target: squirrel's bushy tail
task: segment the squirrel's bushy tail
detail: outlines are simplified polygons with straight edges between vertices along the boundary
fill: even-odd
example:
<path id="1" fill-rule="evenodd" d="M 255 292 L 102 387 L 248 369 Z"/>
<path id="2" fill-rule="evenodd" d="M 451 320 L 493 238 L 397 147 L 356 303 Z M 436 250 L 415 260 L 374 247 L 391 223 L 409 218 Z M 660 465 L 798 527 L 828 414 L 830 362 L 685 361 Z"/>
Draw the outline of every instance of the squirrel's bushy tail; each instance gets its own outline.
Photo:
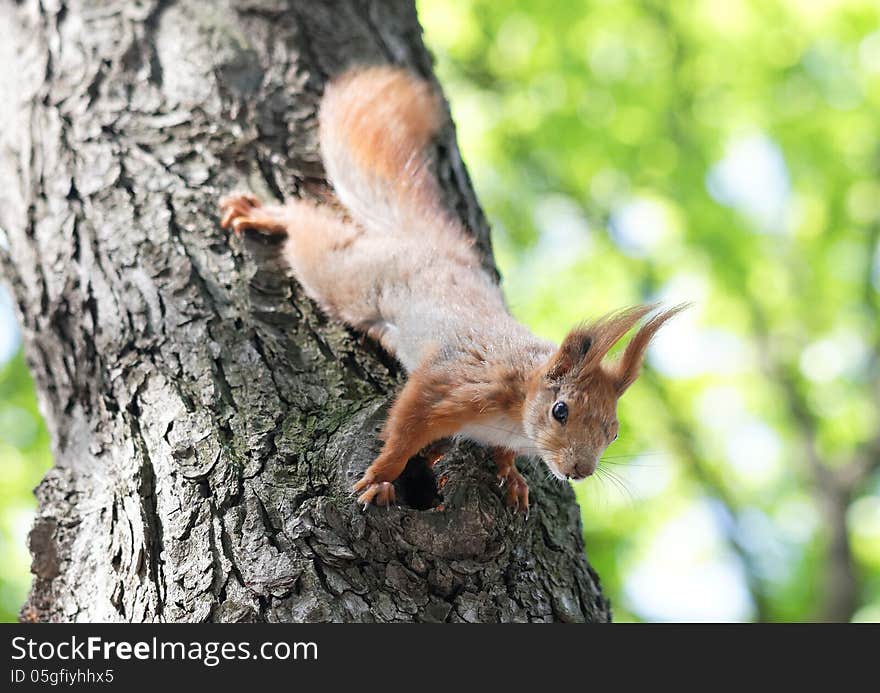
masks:
<path id="1" fill-rule="evenodd" d="M 388 66 L 356 67 L 332 81 L 327 88 L 320 107 L 319 122 L 320 145 L 326 171 L 340 201 L 350 212 L 355 220 L 367 228 L 383 232 L 410 231 L 442 215 L 436 179 L 430 169 L 429 143 L 444 122 L 445 116 L 440 96 L 430 84 L 403 69 Z"/>

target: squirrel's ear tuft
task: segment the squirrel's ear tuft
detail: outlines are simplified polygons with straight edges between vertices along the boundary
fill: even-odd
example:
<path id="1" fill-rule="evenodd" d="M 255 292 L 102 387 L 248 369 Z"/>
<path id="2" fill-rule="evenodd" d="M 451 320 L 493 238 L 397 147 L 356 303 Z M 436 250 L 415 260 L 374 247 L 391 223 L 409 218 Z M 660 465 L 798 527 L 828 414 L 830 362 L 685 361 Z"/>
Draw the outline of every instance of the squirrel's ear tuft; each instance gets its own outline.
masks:
<path id="1" fill-rule="evenodd" d="M 591 350 L 593 343 L 593 334 L 586 328 L 574 328 L 566 337 L 555 354 L 551 357 L 546 375 L 548 380 L 554 381 L 567 375 L 574 369 L 581 366 Z"/>
<path id="2" fill-rule="evenodd" d="M 550 360 L 546 373 L 547 380 L 553 381 L 569 376 L 579 379 L 590 375 L 614 345 L 640 320 L 658 306 L 653 304 L 635 306 L 611 313 L 593 322 L 573 329 Z M 620 360 L 607 370 L 614 378 L 618 393 L 622 393 L 637 377 L 645 351 L 652 337 L 666 321 L 690 305 L 682 304 L 654 316 L 638 331 L 626 348 Z"/>
<path id="3" fill-rule="evenodd" d="M 610 313 L 595 321 L 575 328 L 569 333 L 556 353 L 551 359 L 547 374 L 547 379 L 554 380 L 570 374 L 577 378 L 588 376 L 600 363 L 603 358 L 614 345 L 645 315 L 655 308 L 652 304 L 633 307 Z"/>
<path id="4" fill-rule="evenodd" d="M 644 324 L 636 333 L 627 346 L 618 362 L 610 369 L 615 379 L 615 386 L 619 396 L 636 380 L 640 372 L 646 349 L 658 330 L 670 319 L 690 306 L 690 303 L 683 303 L 665 311 L 659 312 Z"/>

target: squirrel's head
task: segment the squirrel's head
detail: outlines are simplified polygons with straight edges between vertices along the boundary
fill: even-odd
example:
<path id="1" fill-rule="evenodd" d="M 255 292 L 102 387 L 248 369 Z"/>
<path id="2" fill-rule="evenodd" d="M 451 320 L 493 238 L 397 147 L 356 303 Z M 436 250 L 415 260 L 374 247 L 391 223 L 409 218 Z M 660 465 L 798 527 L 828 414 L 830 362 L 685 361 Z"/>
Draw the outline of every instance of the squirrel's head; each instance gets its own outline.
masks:
<path id="1" fill-rule="evenodd" d="M 610 349 L 641 319 L 656 307 L 647 305 L 626 309 L 606 316 L 593 323 L 574 328 L 548 361 L 537 369 L 530 380 L 524 408 L 524 431 L 534 444 L 552 473 L 559 479 L 580 479 L 592 474 L 607 446 L 617 438 L 618 424 L 616 411 L 618 399 L 638 376 L 647 346 L 664 323 L 687 306 L 681 305 L 653 316 L 634 335 L 619 358 L 609 364 L 603 361 Z"/>

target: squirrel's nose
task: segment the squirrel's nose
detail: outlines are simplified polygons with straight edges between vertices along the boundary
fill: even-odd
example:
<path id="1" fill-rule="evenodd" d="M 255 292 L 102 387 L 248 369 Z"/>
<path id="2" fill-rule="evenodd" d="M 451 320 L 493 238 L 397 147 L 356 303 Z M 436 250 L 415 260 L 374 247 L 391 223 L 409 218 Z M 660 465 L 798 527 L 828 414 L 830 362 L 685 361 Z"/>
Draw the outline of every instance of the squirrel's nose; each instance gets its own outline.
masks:
<path id="1" fill-rule="evenodd" d="M 597 466 L 597 462 L 594 458 L 590 460 L 582 460 L 577 462 L 570 477 L 577 480 L 585 478 L 593 474 Z"/>

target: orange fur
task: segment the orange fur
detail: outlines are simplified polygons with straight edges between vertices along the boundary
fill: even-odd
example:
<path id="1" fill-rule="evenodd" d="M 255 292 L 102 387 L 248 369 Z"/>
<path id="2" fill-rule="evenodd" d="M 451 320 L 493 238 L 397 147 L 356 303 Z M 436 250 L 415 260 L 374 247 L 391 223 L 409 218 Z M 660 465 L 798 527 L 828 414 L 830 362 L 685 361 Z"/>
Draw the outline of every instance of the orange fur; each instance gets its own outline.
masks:
<path id="1" fill-rule="evenodd" d="M 388 505 L 395 501 L 394 482 L 412 456 L 439 439 L 460 435 L 490 446 L 509 505 L 522 510 L 528 509 L 528 487 L 514 465 L 517 454 L 540 456 L 557 478 L 581 478 L 592 473 L 603 450 L 617 435 L 616 401 L 638 375 L 647 345 L 660 327 L 683 307 L 659 313 L 644 324 L 615 363 L 605 364 L 607 353 L 655 306 L 635 306 L 573 329 L 559 347 L 536 337 L 510 316 L 495 280 L 482 267 L 470 234 L 443 208 L 437 180 L 431 171 L 433 140 L 447 121 L 441 98 L 430 84 L 403 70 L 387 67 L 355 68 L 330 83 L 321 104 L 319 138 L 325 166 L 340 206 L 292 200 L 283 205 L 265 205 L 251 195 L 228 196 L 220 203 L 224 228 L 286 234 L 282 253 L 305 291 L 330 315 L 373 337 L 400 360 L 411 376 L 390 409 L 381 437 L 384 448 L 354 487 L 360 502 Z M 567 418 L 562 422 L 552 414 L 560 402 L 566 406 Z M 438 454 L 432 449 L 427 457 L 435 461 Z"/>
<path id="2" fill-rule="evenodd" d="M 564 340 L 558 351 L 548 372 L 549 377 L 557 378 L 567 373 L 577 364 L 582 372 L 589 372 L 628 331 L 643 317 L 656 306 L 644 305 L 630 308 L 609 314 L 592 323 L 571 330 Z"/>
<path id="3" fill-rule="evenodd" d="M 351 71 L 331 83 L 326 91 L 322 105 L 320 124 L 322 138 L 332 140 L 333 145 L 343 147 L 359 168 L 372 170 L 377 177 L 387 180 L 406 179 L 407 168 L 419 165 L 424 159 L 428 143 L 442 124 L 442 115 L 438 96 L 428 84 L 408 72 L 373 66 Z M 389 130 L 394 132 L 393 138 L 388 137 Z"/>
<path id="4" fill-rule="evenodd" d="M 327 172 L 341 201 L 359 220 L 384 232 L 389 232 L 388 225 L 401 226 L 423 218 L 438 230 L 447 227 L 452 234 L 460 235 L 460 226 L 441 208 L 437 181 L 430 171 L 431 155 L 429 144 L 446 119 L 441 99 L 431 85 L 407 71 L 380 66 L 354 68 L 330 83 L 322 101 L 319 120 L 319 136 Z M 369 170 L 369 178 L 359 174 Z"/>
<path id="5" fill-rule="evenodd" d="M 623 393 L 638 377 L 647 347 L 659 329 L 670 319 L 689 307 L 689 303 L 684 303 L 659 313 L 646 323 L 634 336 L 627 345 L 624 352 L 617 365 L 612 369 L 618 379 L 615 385 L 619 394 Z"/>

